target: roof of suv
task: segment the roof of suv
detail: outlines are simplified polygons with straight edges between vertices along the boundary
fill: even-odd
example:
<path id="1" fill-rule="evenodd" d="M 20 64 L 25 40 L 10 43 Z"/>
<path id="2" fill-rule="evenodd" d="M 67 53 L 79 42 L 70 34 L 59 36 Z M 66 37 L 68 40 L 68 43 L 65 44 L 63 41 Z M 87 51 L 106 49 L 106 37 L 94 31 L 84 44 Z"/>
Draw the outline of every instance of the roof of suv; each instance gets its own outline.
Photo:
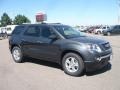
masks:
<path id="1" fill-rule="evenodd" d="M 44 23 L 40 24 L 22 24 L 18 26 L 24 26 L 37 25 L 42 25 L 55 26 L 65 26 L 63 24 L 59 23 Z"/>

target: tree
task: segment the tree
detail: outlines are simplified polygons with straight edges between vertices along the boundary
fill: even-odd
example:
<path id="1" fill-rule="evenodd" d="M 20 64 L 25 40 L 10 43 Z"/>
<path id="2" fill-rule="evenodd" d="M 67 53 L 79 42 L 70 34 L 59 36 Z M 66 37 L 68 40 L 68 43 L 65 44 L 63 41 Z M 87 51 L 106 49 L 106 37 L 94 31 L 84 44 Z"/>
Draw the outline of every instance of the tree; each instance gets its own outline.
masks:
<path id="1" fill-rule="evenodd" d="M 15 16 L 15 18 L 13 22 L 13 23 L 18 25 L 21 24 L 26 23 L 30 23 L 31 22 L 26 16 L 22 15 L 19 15 Z"/>
<path id="2" fill-rule="evenodd" d="M 1 26 L 11 25 L 12 24 L 12 20 L 10 18 L 7 13 L 3 13 L 3 15 L 1 17 Z"/>

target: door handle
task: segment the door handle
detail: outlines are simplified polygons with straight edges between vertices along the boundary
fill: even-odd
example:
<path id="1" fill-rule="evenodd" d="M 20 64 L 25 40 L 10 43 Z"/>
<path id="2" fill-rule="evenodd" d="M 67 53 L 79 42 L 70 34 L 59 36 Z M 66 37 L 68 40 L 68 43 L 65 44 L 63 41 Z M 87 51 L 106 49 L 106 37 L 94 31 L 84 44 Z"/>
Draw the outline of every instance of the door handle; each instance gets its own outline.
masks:
<path id="1" fill-rule="evenodd" d="M 43 43 L 44 42 L 38 41 L 35 42 L 39 43 Z"/>
<path id="2" fill-rule="evenodd" d="M 27 41 L 24 39 L 22 39 L 22 41 Z"/>

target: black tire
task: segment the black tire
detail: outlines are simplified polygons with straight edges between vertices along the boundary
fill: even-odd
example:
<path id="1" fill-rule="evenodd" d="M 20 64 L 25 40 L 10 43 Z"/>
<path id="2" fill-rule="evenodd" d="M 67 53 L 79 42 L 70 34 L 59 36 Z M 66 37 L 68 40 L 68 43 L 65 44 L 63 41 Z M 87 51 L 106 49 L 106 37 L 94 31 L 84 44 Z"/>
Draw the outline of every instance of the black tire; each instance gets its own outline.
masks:
<path id="1" fill-rule="evenodd" d="M 84 69 L 84 65 L 83 60 L 78 54 L 72 53 L 68 53 L 66 54 L 65 54 L 62 60 L 62 63 L 63 69 L 65 73 L 70 75 L 73 76 L 78 76 L 82 75 Z M 67 59 L 71 57 L 73 57 L 77 60 L 78 66 L 78 67 L 77 71 L 73 72 L 71 72 L 67 69 L 66 64 Z"/>
<path id="2" fill-rule="evenodd" d="M 21 50 L 18 46 L 14 46 L 16 47 L 13 47 L 12 51 L 12 55 L 13 59 L 16 63 L 22 63 L 24 58 L 24 57 Z M 19 53 L 19 59 L 16 59 L 14 55 L 15 54 L 15 50 L 17 50 Z"/>
<path id="3" fill-rule="evenodd" d="M 99 31 L 96 33 L 99 35 L 102 33 Z"/>
<path id="4" fill-rule="evenodd" d="M 103 36 L 107 36 L 107 34 L 106 33 L 102 33 Z"/>
<path id="5" fill-rule="evenodd" d="M 6 39 L 7 38 L 7 34 L 5 33 L 4 32 L 3 38 Z"/>
<path id="6" fill-rule="evenodd" d="M 8 36 L 6 32 L 5 34 L 5 38 L 8 38 Z"/>

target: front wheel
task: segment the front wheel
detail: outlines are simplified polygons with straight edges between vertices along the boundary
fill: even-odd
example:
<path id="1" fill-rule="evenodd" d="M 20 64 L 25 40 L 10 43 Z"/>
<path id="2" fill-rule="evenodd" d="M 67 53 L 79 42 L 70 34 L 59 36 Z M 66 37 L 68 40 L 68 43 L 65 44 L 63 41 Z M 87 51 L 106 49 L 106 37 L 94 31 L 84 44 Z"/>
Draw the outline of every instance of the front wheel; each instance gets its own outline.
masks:
<path id="1" fill-rule="evenodd" d="M 82 73 L 84 69 L 84 64 L 82 59 L 78 54 L 72 53 L 67 53 L 63 58 L 62 63 L 65 74 L 66 73 L 73 76 L 80 76 Z"/>
<path id="2" fill-rule="evenodd" d="M 15 62 L 20 63 L 22 62 L 24 57 L 23 56 L 21 49 L 19 47 L 15 46 L 14 48 L 13 46 L 12 52 L 12 56 Z"/>
<path id="3" fill-rule="evenodd" d="M 98 35 L 102 33 L 100 32 L 99 30 L 97 33 Z"/>

